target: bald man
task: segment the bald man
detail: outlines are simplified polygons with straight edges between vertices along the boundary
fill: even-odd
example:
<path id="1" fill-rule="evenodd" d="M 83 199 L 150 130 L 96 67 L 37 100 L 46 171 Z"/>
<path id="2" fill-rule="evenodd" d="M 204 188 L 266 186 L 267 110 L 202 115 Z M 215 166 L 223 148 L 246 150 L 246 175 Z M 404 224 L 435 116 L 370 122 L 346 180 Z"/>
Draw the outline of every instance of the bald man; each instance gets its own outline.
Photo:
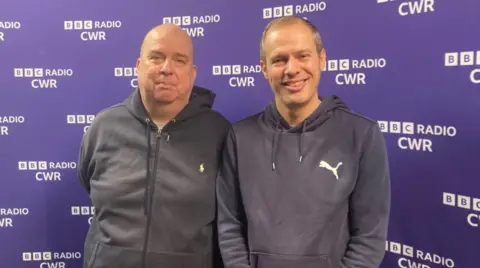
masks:
<path id="1" fill-rule="evenodd" d="M 85 242 L 83 268 L 211 268 L 222 267 L 216 248 L 215 219 L 215 181 L 223 142 L 231 124 L 220 114 L 212 110 L 215 94 L 210 90 L 195 86 L 196 70 L 192 40 L 180 27 L 166 24 L 158 26 L 148 32 L 143 42 L 136 66 L 138 70 L 138 88 L 123 102 L 100 111 L 82 140 L 78 165 L 78 174 L 82 185 L 88 193 L 95 210 Z"/>

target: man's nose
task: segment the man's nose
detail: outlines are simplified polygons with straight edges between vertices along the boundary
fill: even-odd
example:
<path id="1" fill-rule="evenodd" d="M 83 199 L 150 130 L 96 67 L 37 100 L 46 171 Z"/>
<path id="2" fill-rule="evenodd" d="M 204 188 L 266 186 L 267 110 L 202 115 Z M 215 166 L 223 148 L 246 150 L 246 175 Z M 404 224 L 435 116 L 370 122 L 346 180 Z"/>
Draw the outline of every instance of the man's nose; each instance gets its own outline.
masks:
<path id="1" fill-rule="evenodd" d="M 299 64 L 297 60 L 293 59 L 289 59 L 286 65 L 285 72 L 285 74 L 290 76 L 298 73 L 300 68 L 299 69 Z"/>
<path id="2" fill-rule="evenodd" d="M 162 65 L 160 71 L 161 74 L 166 75 L 171 74 L 173 69 L 172 68 L 172 64 L 170 59 L 166 59 L 164 63 Z"/>

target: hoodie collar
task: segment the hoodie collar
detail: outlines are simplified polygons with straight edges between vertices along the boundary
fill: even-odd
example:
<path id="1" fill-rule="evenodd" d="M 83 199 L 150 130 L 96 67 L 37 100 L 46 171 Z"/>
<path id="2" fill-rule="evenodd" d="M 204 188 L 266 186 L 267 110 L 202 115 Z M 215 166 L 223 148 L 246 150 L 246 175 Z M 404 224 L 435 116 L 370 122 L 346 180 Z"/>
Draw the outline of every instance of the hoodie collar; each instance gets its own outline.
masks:
<path id="1" fill-rule="evenodd" d="M 215 100 L 216 94 L 212 91 L 208 89 L 197 86 L 194 86 L 190 97 L 189 102 L 175 117 L 173 121 L 177 122 L 184 121 L 202 112 L 210 110 L 213 106 Z M 140 121 L 145 123 L 146 122 L 152 121 L 143 103 L 141 97 L 141 93 L 138 87 L 124 102 L 125 106 L 134 117 Z"/>

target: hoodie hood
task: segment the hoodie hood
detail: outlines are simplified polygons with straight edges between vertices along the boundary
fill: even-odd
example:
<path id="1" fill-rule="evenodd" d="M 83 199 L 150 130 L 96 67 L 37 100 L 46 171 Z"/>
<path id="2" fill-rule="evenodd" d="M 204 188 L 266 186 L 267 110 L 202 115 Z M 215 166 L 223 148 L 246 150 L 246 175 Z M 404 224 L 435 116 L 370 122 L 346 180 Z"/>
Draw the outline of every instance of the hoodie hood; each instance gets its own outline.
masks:
<path id="1" fill-rule="evenodd" d="M 344 102 L 341 98 L 335 95 L 331 95 L 324 98 L 320 97 L 321 103 L 314 112 L 310 115 L 301 123 L 295 126 L 290 126 L 280 114 L 274 102 L 273 102 L 265 108 L 263 122 L 269 128 L 273 129 L 272 148 L 271 160 L 272 162 L 272 170 L 275 171 L 275 164 L 277 144 L 280 134 L 285 133 L 296 133 L 300 134 L 298 147 L 299 155 L 299 162 L 301 163 L 304 157 L 303 152 L 304 154 L 303 142 L 305 133 L 312 131 L 320 127 L 324 122 L 328 120 L 334 111 L 340 109 L 349 111 L 349 107 Z"/>
<path id="2" fill-rule="evenodd" d="M 214 92 L 208 89 L 197 86 L 194 86 L 192 90 L 189 102 L 171 122 L 181 122 L 187 120 L 192 117 L 202 112 L 210 111 L 213 106 L 216 95 Z M 141 93 L 138 87 L 124 102 L 125 106 L 133 116 L 139 120 L 148 124 L 152 121 L 146 110 L 144 105 L 141 99 Z"/>

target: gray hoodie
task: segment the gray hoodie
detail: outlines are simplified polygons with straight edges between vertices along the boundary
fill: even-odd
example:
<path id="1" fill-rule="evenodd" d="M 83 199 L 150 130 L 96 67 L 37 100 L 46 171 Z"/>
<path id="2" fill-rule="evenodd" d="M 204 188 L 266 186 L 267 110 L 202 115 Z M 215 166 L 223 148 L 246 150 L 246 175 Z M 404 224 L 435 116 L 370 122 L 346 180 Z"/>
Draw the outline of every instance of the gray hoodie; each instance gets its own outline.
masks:
<path id="1" fill-rule="evenodd" d="M 145 110 L 138 89 L 123 102 L 101 111 L 97 116 L 82 140 L 78 168 L 78 173 L 82 184 L 89 194 L 95 213 L 85 241 L 83 268 L 178 268 L 182 267 L 195 268 L 205 268 L 220 267 L 214 265 L 216 240 L 215 223 L 215 183 L 222 148 L 230 123 L 220 114 L 212 110 L 215 94 L 207 89 L 194 87 L 189 104 L 171 121 L 160 131 L 152 122 Z"/>
<path id="2" fill-rule="evenodd" d="M 338 96 L 331 96 L 324 99 L 316 111 L 298 126 L 290 127 L 278 112 L 273 103 L 262 112 L 236 123 L 228 134 L 220 174 L 217 180 L 218 226 L 220 248 L 226 268 L 378 268 L 384 255 L 390 206 L 390 180 L 386 148 L 383 136 L 376 122 L 352 112 Z"/>

